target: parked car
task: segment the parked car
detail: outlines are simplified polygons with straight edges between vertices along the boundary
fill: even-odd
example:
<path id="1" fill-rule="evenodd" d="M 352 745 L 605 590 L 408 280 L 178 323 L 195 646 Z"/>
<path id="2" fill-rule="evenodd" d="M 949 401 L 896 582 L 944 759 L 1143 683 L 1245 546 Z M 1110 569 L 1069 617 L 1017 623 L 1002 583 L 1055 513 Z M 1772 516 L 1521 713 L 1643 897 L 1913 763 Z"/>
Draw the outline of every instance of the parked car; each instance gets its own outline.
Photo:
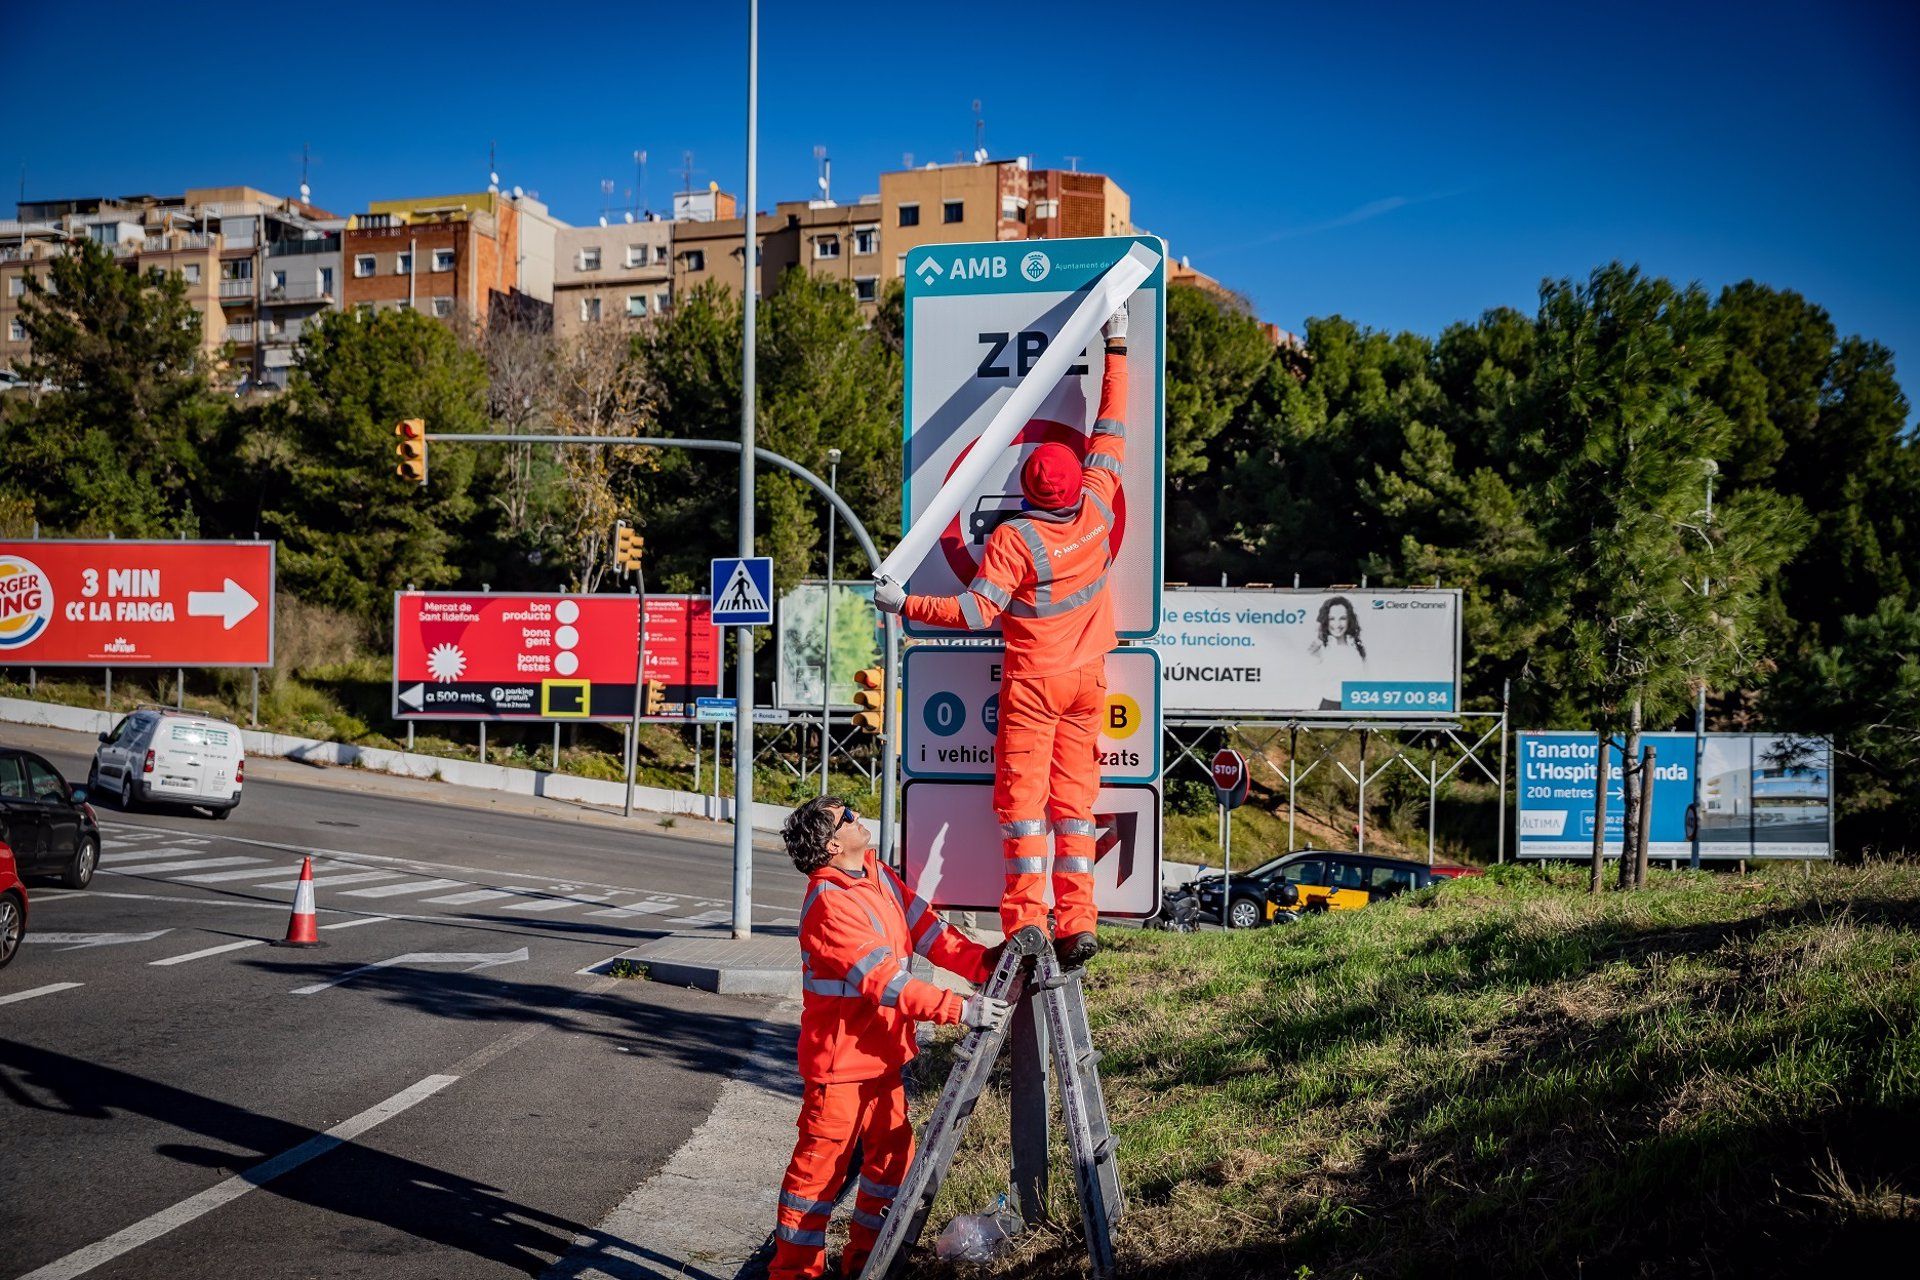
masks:
<path id="1" fill-rule="evenodd" d="M 56 876 L 67 888 L 85 888 L 91 881 L 99 861 L 100 837 L 98 822 L 84 789 L 71 786 L 47 760 L 24 749 L 0 747 L 0 840 L 11 849 L 18 876 L 39 874 Z"/>
<path id="2" fill-rule="evenodd" d="M 173 802 L 209 809 L 216 818 L 225 819 L 239 803 L 245 771 L 241 730 L 228 722 L 166 708 L 143 708 L 124 717 L 112 731 L 101 734 L 89 778 L 89 789 L 116 795 L 123 810 L 148 802 Z"/>
<path id="3" fill-rule="evenodd" d="M 4 968 L 12 959 L 25 935 L 27 926 L 28 898 L 24 884 L 19 877 L 17 864 L 12 848 L 0 842 L 0 968 Z"/>
<path id="4" fill-rule="evenodd" d="M 1387 897 L 1432 884 L 1435 872 L 1424 863 L 1369 854 L 1309 849 L 1287 854 L 1231 878 L 1227 918 L 1231 928 L 1248 928 L 1293 919 L 1304 913 L 1358 908 Z M 1216 872 L 1198 878 L 1191 886 L 1206 919 L 1222 919 L 1222 876 Z"/>

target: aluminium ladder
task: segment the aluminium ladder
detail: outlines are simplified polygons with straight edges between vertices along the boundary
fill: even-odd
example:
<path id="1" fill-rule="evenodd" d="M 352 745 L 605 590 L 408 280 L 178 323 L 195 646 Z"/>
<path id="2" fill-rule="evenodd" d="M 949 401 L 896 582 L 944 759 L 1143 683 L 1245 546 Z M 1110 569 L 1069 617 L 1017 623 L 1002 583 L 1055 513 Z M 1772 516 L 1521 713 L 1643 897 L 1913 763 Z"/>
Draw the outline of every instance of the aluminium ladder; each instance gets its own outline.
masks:
<path id="1" fill-rule="evenodd" d="M 1008 940 L 997 967 L 982 992 L 1016 1005 L 1038 996 L 1044 1010 L 1053 1057 L 1094 1280 L 1109 1280 L 1113 1266 L 1111 1227 L 1124 1211 L 1114 1147 L 1085 1010 L 1080 970 L 1062 971 L 1043 931 L 1029 926 Z M 954 1053 L 954 1067 L 923 1132 L 915 1157 L 863 1270 L 860 1280 L 894 1280 L 901 1275 L 906 1250 L 917 1240 L 1006 1039 L 1011 1020 L 995 1031 L 969 1030 Z"/>

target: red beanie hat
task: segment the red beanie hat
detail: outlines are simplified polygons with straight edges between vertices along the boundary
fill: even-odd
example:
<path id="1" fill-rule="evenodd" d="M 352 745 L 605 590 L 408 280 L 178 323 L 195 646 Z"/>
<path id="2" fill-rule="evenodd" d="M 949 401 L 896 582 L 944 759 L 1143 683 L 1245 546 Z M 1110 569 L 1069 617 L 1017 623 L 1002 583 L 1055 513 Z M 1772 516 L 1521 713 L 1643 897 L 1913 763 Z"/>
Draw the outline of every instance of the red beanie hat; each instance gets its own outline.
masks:
<path id="1" fill-rule="evenodd" d="M 1023 465 L 1021 479 L 1024 496 L 1034 507 L 1051 511 L 1073 506 L 1080 498 L 1083 479 L 1082 463 L 1072 449 L 1063 443 L 1047 442 L 1036 448 Z"/>

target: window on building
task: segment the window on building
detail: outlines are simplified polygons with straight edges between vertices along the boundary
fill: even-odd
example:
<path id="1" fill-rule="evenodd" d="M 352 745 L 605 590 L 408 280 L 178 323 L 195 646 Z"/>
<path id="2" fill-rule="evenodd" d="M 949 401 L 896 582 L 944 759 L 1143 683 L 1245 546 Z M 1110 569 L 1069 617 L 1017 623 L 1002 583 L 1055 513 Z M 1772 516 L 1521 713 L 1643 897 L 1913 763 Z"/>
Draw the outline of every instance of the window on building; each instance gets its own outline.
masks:
<path id="1" fill-rule="evenodd" d="M 817 238 L 815 242 L 815 259 L 837 259 L 840 255 L 840 243 L 838 235 L 825 235 Z"/>
<path id="2" fill-rule="evenodd" d="M 376 268 L 376 261 L 374 255 L 356 255 L 354 263 L 354 270 L 356 278 L 364 278 L 374 276 Z"/>
<path id="3" fill-rule="evenodd" d="M 670 293 L 665 291 L 655 293 L 655 304 L 656 312 L 664 312 L 670 309 Z"/>
<path id="4" fill-rule="evenodd" d="M 334 270 L 330 267 L 321 267 L 318 271 L 318 285 L 320 294 L 330 297 L 334 291 Z"/>
<path id="5" fill-rule="evenodd" d="M 269 315 L 266 321 L 266 330 L 269 336 L 276 337 L 284 337 L 286 332 L 286 322 L 280 315 Z"/>
<path id="6" fill-rule="evenodd" d="M 397 254 L 395 262 L 395 274 L 404 275 L 411 274 L 413 267 L 413 257 L 411 251 Z"/>
<path id="7" fill-rule="evenodd" d="M 1034 218 L 1041 220 L 1051 220 L 1059 217 L 1059 201 L 1055 199 L 1043 199 L 1034 204 Z"/>
<path id="8" fill-rule="evenodd" d="M 454 269 L 455 252 L 452 248 L 434 249 L 432 259 L 432 271 L 437 272 L 446 272 Z"/>
<path id="9" fill-rule="evenodd" d="M 182 269 L 183 279 L 190 284 L 199 284 L 202 278 L 202 268 L 200 263 L 186 263 Z"/>
<path id="10" fill-rule="evenodd" d="M 8 296 L 16 298 L 22 296 L 25 290 L 25 276 L 14 276 L 9 279 L 8 288 Z"/>
<path id="11" fill-rule="evenodd" d="M 361 303 L 355 305 L 355 314 L 362 319 L 372 316 L 375 310 L 374 304 L 368 303 Z"/>
<path id="12" fill-rule="evenodd" d="M 920 224 L 920 211 L 917 203 L 902 203 L 898 209 L 898 226 L 903 227 L 912 227 Z"/>
<path id="13" fill-rule="evenodd" d="M 685 270 L 689 272 L 705 271 L 704 250 L 686 250 L 684 256 Z"/>
<path id="14" fill-rule="evenodd" d="M 647 246 L 641 244 L 627 245 L 625 262 L 626 268 L 633 268 L 645 266 L 648 259 Z"/>
<path id="15" fill-rule="evenodd" d="M 655 253 L 654 262 L 657 264 L 664 264 L 668 262 L 670 258 L 670 252 L 669 247 L 665 244 L 659 244 L 655 246 Z"/>
<path id="16" fill-rule="evenodd" d="M 16 342 L 26 342 L 26 333 L 23 322 L 16 318 L 9 324 L 9 340 Z"/>
<path id="17" fill-rule="evenodd" d="M 284 291 L 287 284 L 287 272 L 283 270 L 275 270 L 270 272 L 269 287 L 274 290 Z"/>
<path id="18" fill-rule="evenodd" d="M 1001 199 L 1001 219 L 1010 220 L 1025 221 L 1027 206 L 1027 202 L 1017 197 L 1008 196 Z"/>
<path id="19" fill-rule="evenodd" d="M 602 303 L 599 297 L 585 297 L 580 300 L 580 317 L 583 322 L 596 322 L 601 319 L 602 311 Z"/>
<path id="20" fill-rule="evenodd" d="M 398 311 L 409 311 L 413 310 L 413 306 L 409 301 L 401 300 L 394 303 L 393 310 Z"/>
<path id="21" fill-rule="evenodd" d="M 857 256 L 870 255 L 878 252 L 879 244 L 879 233 L 877 227 L 860 227 L 853 231 L 853 253 Z"/>
<path id="22" fill-rule="evenodd" d="M 877 300 L 877 277 L 856 277 L 853 282 L 857 300 L 861 302 L 873 302 Z"/>
<path id="23" fill-rule="evenodd" d="M 635 318 L 647 316 L 647 299 L 645 294 L 636 293 L 627 296 L 627 316 Z"/>
<path id="24" fill-rule="evenodd" d="M 964 221 L 964 201 L 950 200 L 943 203 L 943 222 L 947 224 L 955 224 Z"/>
<path id="25" fill-rule="evenodd" d="M 432 298 L 432 314 L 437 317 L 444 318 L 452 316 L 454 309 L 454 298 L 444 296 Z"/>
<path id="26" fill-rule="evenodd" d="M 601 250 L 597 247 L 583 247 L 578 254 L 578 269 L 584 271 L 600 270 L 601 265 Z"/>

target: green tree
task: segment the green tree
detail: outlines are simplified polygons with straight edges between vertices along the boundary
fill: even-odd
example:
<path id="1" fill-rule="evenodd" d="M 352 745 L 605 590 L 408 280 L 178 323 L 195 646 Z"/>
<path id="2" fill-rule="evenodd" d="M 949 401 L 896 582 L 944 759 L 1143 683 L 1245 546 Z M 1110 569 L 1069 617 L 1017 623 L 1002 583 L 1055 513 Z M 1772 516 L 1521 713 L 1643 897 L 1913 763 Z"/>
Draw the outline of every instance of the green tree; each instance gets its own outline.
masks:
<path id="1" fill-rule="evenodd" d="M 1178 285 L 1167 290 L 1165 406 L 1165 529 L 1169 562 L 1176 574 L 1186 576 L 1214 558 L 1216 545 L 1225 533 L 1218 522 L 1220 482 L 1235 456 L 1249 448 L 1236 424 L 1246 423 L 1248 406 L 1275 352 L 1257 319 L 1244 305 L 1192 286 Z"/>
<path id="2" fill-rule="evenodd" d="M 33 397 L 12 397 L 0 429 L 0 453 L 13 489 L 29 496 L 43 525 L 70 532 L 165 537 L 196 534 L 225 412 L 221 399 L 209 389 L 202 344 L 204 321 L 190 304 L 181 278 L 156 270 L 136 274 L 92 241 L 75 239 L 63 255 L 50 260 L 47 280 L 29 274 L 20 317 L 32 344 L 32 358 L 20 371 L 29 381 L 50 383 L 53 389 Z"/>
<path id="3" fill-rule="evenodd" d="M 305 600 L 342 607 L 383 626 L 390 617 L 392 591 L 411 583 L 424 587 L 470 582 L 478 575 L 466 552 L 477 536 L 472 488 L 477 460 L 472 447 L 429 446 L 429 484 L 419 489 L 393 476 L 396 422 L 421 417 L 433 433 L 485 430 L 485 362 L 445 324 L 408 310 L 366 315 L 335 314 L 303 334 L 300 367 L 248 453 L 257 469 L 261 528 L 280 540 L 280 572 L 286 585 Z"/>

